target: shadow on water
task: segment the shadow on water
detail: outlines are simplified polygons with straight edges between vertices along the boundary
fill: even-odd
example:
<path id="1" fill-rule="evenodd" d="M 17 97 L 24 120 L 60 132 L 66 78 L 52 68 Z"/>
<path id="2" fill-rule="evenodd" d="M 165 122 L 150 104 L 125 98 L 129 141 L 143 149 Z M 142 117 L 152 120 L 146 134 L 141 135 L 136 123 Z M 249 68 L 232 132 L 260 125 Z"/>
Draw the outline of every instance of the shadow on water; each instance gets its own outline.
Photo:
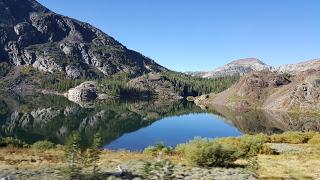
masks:
<path id="1" fill-rule="evenodd" d="M 0 93 L 0 136 L 13 136 L 29 143 L 45 139 L 56 143 L 63 144 L 68 136 L 74 131 L 79 131 L 83 138 L 83 145 L 90 144 L 92 138 L 97 131 L 101 132 L 106 145 L 129 133 L 144 129 L 154 123 L 160 120 L 173 118 L 182 115 L 192 114 L 193 123 L 188 125 L 194 128 L 197 118 L 201 119 L 200 115 L 210 113 L 215 115 L 217 120 L 229 125 L 236 127 L 241 133 L 277 133 L 290 130 L 299 131 L 309 130 L 320 131 L 320 119 L 319 115 L 304 114 L 293 114 L 276 112 L 260 111 L 243 111 L 230 109 L 223 107 L 215 107 L 208 110 L 202 110 L 192 103 L 184 101 L 170 102 L 144 101 L 120 101 L 96 102 L 93 108 L 89 109 L 83 108 L 69 101 L 63 97 L 37 94 L 21 96 L 7 93 Z M 188 123 L 175 124 L 174 120 L 172 125 L 187 126 Z M 203 125 L 196 128 L 203 128 Z M 172 124 L 167 125 L 167 127 L 171 126 Z M 196 113 L 200 113 L 198 117 Z"/>

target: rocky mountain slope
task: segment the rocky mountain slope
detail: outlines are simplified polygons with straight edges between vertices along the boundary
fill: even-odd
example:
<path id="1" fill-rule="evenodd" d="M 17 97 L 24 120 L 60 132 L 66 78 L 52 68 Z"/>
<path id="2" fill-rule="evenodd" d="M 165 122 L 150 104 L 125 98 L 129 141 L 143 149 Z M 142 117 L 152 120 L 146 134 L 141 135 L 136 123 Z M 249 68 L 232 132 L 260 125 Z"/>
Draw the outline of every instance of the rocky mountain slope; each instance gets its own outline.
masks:
<path id="1" fill-rule="evenodd" d="M 233 61 L 232 62 L 227 64 L 212 71 L 208 72 L 187 72 L 187 74 L 194 76 L 206 78 L 212 78 L 224 76 L 241 75 L 247 74 L 252 72 L 265 71 L 271 71 L 280 73 L 284 73 L 297 74 L 304 71 L 311 69 L 320 69 L 320 59 L 316 59 L 302 62 L 300 63 L 294 64 L 290 64 L 278 66 L 271 66 L 267 65 L 258 59 L 254 58 L 247 58 L 245 59 L 241 59 Z"/>
<path id="2" fill-rule="evenodd" d="M 268 66 L 258 59 L 254 58 L 248 58 L 244 59 L 241 59 L 233 61 L 227 64 L 212 71 L 208 72 L 199 72 L 187 73 L 195 76 L 199 76 L 205 78 L 209 78 L 225 76 L 240 75 L 242 75 L 250 72 L 257 71 L 270 70 L 272 66 Z"/>
<path id="3" fill-rule="evenodd" d="M 94 77 L 100 74 L 107 76 L 121 72 L 133 75 L 142 75 L 143 73 L 165 71 L 167 70 L 152 60 L 134 51 L 128 49 L 117 41 L 100 30 L 90 25 L 71 18 L 54 13 L 34 0 L 0 0 L 0 63 L 15 66 L 29 65 L 39 70 L 53 73 L 60 72 L 64 73 L 69 77 L 75 79 L 81 77 Z"/>
<path id="4" fill-rule="evenodd" d="M 312 69 L 319 70 L 320 68 L 320 59 L 315 59 L 307 61 L 306 61 L 295 64 L 291 64 L 283 65 L 276 67 L 273 68 L 273 71 L 283 73 L 297 74 L 302 72 L 305 71 Z"/>
<path id="5" fill-rule="evenodd" d="M 216 105 L 223 105 L 237 108 L 262 109 L 281 111 L 302 112 L 314 112 L 319 113 L 320 105 L 320 69 L 311 69 L 295 74 L 291 77 L 284 74 L 269 71 L 263 72 L 255 72 L 241 77 L 238 83 L 222 93 L 200 96 L 195 102 L 199 105 L 205 106 Z"/>

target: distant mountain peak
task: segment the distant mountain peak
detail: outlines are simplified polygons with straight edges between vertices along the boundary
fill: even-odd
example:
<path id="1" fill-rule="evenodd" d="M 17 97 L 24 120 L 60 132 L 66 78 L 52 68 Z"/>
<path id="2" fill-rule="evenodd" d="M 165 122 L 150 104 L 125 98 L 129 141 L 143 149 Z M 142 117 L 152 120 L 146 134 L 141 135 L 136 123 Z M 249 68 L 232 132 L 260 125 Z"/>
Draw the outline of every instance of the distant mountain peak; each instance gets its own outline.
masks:
<path id="1" fill-rule="evenodd" d="M 202 77 L 207 78 L 216 77 L 227 76 L 236 75 L 240 75 L 254 71 L 258 71 L 269 70 L 271 69 L 271 67 L 267 65 L 260 60 L 256 58 L 247 58 L 243 59 L 235 60 L 227 64 L 212 71 L 204 73 L 201 74 Z"/>
<path id="2" fill-rule="evenodd" d="M 235 60 L 227 64 L 231 64 L 244 65 L 260 64 L 265 65 L 265 63 L 264 63 L 260 60 L 256 58 L 243 58 L 245 59 L 241 59 Z"/>

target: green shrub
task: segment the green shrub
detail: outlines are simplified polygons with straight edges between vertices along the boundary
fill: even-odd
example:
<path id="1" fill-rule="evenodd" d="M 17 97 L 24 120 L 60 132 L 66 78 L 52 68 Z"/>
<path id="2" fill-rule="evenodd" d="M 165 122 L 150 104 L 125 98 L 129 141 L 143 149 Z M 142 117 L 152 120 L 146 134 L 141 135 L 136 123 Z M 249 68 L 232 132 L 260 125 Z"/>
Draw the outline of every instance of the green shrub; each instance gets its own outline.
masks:
<path id="1" fill-rule="evenodd" d="M 0 77 L 2 77 L 6 76 L 9 72 L 11 68 L 9 64 L 4 62 L 1 62 L 0 65 Z"/>
<path id="2" fill-rule="evenodd" d="M 169 160 L 158 160 L 154 162 L 145 162 L 142 170 L 143 172 L 143 177 L 146 179 L 158 179 L 171 180 L 175 179 L 174 172 L 174 164 Z"/>
<path id="3" fill-rule="evenodd" d="M 0 137 L 0 147 L 12 147 L 19 148 L 28 147 L 28 145 L 24 142 L 18 139 L 11 137 L 6 137 L 4 138 Z"/>
<path id="4" fill-rule="evenodd" d="M 320 134 L 318 134 L 314 135 L 311 139 L 309 139 L 308 143 L 311 144 L 320 144 Z"/>
<path id="5" fill-rule="evenodd" d="M 306 143 L 311 138 L 310 135 L 311 134 L 307 135 L 305 133 L 297 132 L 293 132 L 289 131 L 282 134 L 275 134 L 270 136 L 270 139 L 272 143 L 284 143 L 297 144 Z"/>
<path id="6" fill-rule="evenodd" d="M 156 156 L 160 153 L 166 154 L 168 155 L 173 154 L 174 150 L 173 148 L 169 146 L 170 147 L 165 146 L 163 143 L 159 143 L 154 146 L 148 146 L 148 147 L 144 149 L 143 153 L 148 154 L 152 154 L 150 155 Z"/>
<path id="7" fill-rule="evenodd" d="M 183 153 L 183 154 L 189 162 L 195 165 L 203 167 L 214 167 L 218 166 L 223 167 L 231 165 L 233 162 L 239 158 L 239 154 L 234 146 L 227 144 L 221 144 L 214 141 L 211 141 L 207 139 L 194 139 L 188 143 L 183 145 L 178 148 L 177 149 L 178 152 Z"/>
<path id="8" fill-rule="evenodd" d="M 240 138 L 237 138 L 233 137 L 216 139 L 215 141 L 220 144 L 228 144 L 233 146 L 237 149 L 238 153 L 241 157 L 246 158 L 254 156 L 261 153 L 262 151 L 266 151 L 266 147 L 264 147 L 264 144 L 270 141 L 270 138 L 266 135 L 262 134 L 258 134 L 256 135 L 245 135 Z"/>
<path id="9" fill-rule="evenodd" d="M 36 149 L 42 150 L 46 150 L 55 148 L 55 144 L 49 141 L 45 140 L 41 141 L 38 141 L 33 144 L 32 144 L 31 148 Z"/>
<path id="10" fill-rule="evenodd" d="M 254 156 L 260 153 L 261 153 L 262 149 L 265 149 L 266 151 L 265 143 L 269 142 L 270 140 L 270 139 L 267 135 L 261 134 L 257 134 L 259 135 L 246 135 L 241 138 L 241 139 L 244 143 L 246 147 L 247 152 L 246 152 L 245 156 L 247 157 Z"/>
<path id="11" fill-rule="evenodd" d="M 267 144 L 263 144 L 260 148 L 259 150 L 259 154 L 272 155 L 280 154 L 277 152 L 268 145 Z"/>

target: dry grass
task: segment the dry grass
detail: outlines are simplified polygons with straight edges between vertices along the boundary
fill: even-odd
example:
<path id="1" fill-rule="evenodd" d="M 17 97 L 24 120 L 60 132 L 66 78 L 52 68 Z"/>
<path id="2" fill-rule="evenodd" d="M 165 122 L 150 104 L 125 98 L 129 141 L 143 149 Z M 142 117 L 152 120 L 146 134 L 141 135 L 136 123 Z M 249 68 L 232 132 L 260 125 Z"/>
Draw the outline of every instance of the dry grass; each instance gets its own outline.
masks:
<path id="1" fill-rule="evenodd" d="M 297 144 L 299 145 L 293 145 L 291 146 L 303 148 L 303 152 L 289 153 L 285 153 L 278 155 L 259 155 L 258 160 L 259 168 L 257 173 L 261 179 L 320 179 L 320 145 Z"/>
<path id="2" fill-rule="evenodd" d="M 34 169 L 32 170 L 40 169 L 44 169 L 48 168 L 59 169 L 65 167 L 64 158 L 64 151 L 57 149 L 47 150 L 41 151 L 32 149 L 24 148 L 0 148 L 0 170 L 5 169 Z M 112 151 L 102 151 L 101 158 L 99 163 L 101 167 L 108 167 L 120 164 L 124 162 L 133 161 L 139 161 L 154 160 L 155 158 L 153 156 L 137 152 L 119 151 L 116 152 Z M 177 163 L 182 163 L 185 161 L 177 155 L 173 156 L 168 156 L 164 155 L 163 158 L 167 158 Z"/>
<path id="3" fill-rule="evenodd" d="M 279 155 L 258 155 L 258 169 L 257 173 L 260 179 L 320 179 L 320 144 L 309 144 L 292 144 L 289 146 L 297 147 L 304 150 L 300 152 L 283 153 Z M 59 170 L 65 167 L 64 158 L 64 152 L 59 149 L 41 151 L 32 149 L 18 148 L 0 148 L 0 171 L 8 169 L 13 170 L 35 170 L 52 169 Z M 111 151 L 102 151 L 101 158 L 99 165 L 100 169 L 106 169 L 111 168 L 128 161 L 138 161 L 153 160 L 156 158 L 150 155 L 136 152 L 120 151 L 115 152 Z M 175 163 L 189 165 L 184 158 L 178 155 L 167 156 L 163 154 L 164 158 L 169 158 Z M 238 161 L 237 164 L 246 164 L 247 162 Z"/>
<path id="4" fill-rule="evenodd" d="M 62 151 L 56 150 L 39 151 L 31 149 L 19 148 L 0 148 L 0 170 L 3 169 L 10 169 L 14 168 L 18 170 L 19 169 L 34 169 L 51 168 L 58 169 L 62 167 L 63 165 L 62 160 L 63 162 L 63 155 Z"/>

